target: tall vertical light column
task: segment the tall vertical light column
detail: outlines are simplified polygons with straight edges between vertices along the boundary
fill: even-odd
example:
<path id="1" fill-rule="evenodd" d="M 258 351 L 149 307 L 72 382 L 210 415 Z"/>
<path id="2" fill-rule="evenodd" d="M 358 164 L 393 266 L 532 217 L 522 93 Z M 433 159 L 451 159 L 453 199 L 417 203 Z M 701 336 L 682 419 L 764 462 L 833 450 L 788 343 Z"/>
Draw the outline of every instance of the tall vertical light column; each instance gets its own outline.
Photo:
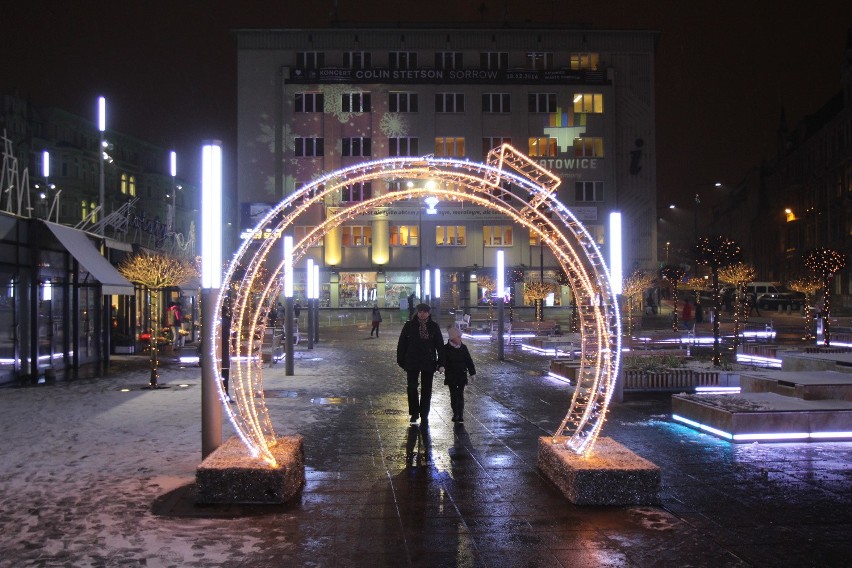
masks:
<path id="1" fill-rule="evenodd" d="M 504 252 L 502 249 L 497 251 L 496 256 L 496 272 L 498 311 L 497 338 L 497 348 L 498 360 L 504 361 L 504 312 L 505 282 L 504 275 L 505 269 L 504 262 Z"/>
<path id="2" fill-rule="evenodd" d="M 293 276 L 293 237 L 288 235 L 283 237 L 284 261 L 284 284 L 285 306 L 285 339 L 286 343 L 285 358 L 285 375 L 290 376 L 294 375 L 294 302 L 293 293 L 294 289 Z"/>
<path id="3" fill-rule="evenodd" d="M 216 300 L 221 283 L 222 267 L 222 162 L 221 142 L 214 141 L 202 146 L 202 204 L 201 227 L 201 272 L 202 302 L 201 306 L 202 328 L 202 348 L 201 355 L 202 377 L 202 459 L 206 457 L 221 445 L 222 429 L 222 411 L 215 371 L 217 342 L 214 332 L 219 315 L 216 311 Z"/>
<path id="4" fill-rule="evenodd" d="M 428 266 L 423 273 L 424 283 L 423 293 L 424 303 L 430 304 L 431 300 L 431 272 Z"/>
<path id="5" fill-rule="evenodd" d="M 170 172 L 172 180 L 172 185 L 171 189 L 172 199 L 171 223 L 170 230 L 174 232 L 176 224 L 176 198 L 177 186 L 176 182 L 177 164 L 176 151 L 170 151 Z"/>
<path id="6" fill-rule="evenodd" d="M 102 222 L 105 218 L 105 173 L 104 150 L 106 119 L 106 101 L 104 96 L 98 97 L 98 128 L 100 135 L 98 152 L 99 150 L 99 216 L 98 220 Z M 105 233 L 105 225 L 101 223 L 101 229 L 100 233 L 103 237 Z"/>
<path id="7" fill-rule="evenodd" d="M 612 211 L 609 216 L 609 224 L 610 228 L 609 243 L 610 269 L 611 284 L 614 294 L 622 294 L 623 273 L 622 246 L 622 220 L 621 213 L 617 211 Z"/>
<path id="8" fill-rule="evenodd" d="M 306 274 L 307 311 L 307 329 L 308 349 L 312 350 L 314 346 L 313 343 L 314 335 L 313 337 L 314 315 L 313 305 L 314 299 L 314 289 L 315 285 L 314 278 L 314 260 L 309 258 L 307 261 Z"/>
<path id="9" fill-rule="evenodd" d="M 440 276 L 441 272 L 439 268 L 434 268 L 434 281 L 432 285 L 433 293 L 433 319 L 438 323 L 440 319 L 440 297 L 441 293 L 440 284 Z"/>
<path id="10" fill-rule="evenodd" d="M 315 343 L 319 341 L 319 308 L 320 288 L 319 269 L 319 265 L 315 264 L 313 268 L 314 274 L 313 278 L 314 288 L 314 308 L 315 312 L 314 327 L 312 331 L 314 335 L 314 341 Z"/>

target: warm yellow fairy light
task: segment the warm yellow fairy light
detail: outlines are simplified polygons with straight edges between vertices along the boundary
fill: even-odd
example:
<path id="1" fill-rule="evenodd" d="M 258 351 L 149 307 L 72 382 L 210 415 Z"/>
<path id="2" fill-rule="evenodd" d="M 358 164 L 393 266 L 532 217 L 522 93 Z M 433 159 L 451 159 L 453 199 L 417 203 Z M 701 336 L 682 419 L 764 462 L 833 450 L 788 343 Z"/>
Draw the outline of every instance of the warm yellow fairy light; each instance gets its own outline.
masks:
<path id="1" fill-rule="evenodd" d="M 303 187 L 272 209 L 243 243 L 226 272 L 225 281 L 230 282 L 239 263 L 247 265 L 233 302 L 233 322 L 230 331 L 231 375 L 236 401 L 236 412 L 226 403 L 225 408 L 240 437 L 254 454 L 275 466 L 269 447 L 275 444 L 275 435 L 262 395 L 262 362 L 259 355 L 266 326 L 266 314 L 281 290 L 280 279 L 266 277 L 261 286 L 254 283 L 278 239 L 310 207 L 346 185 L 379 179 L 400 178 L 426 181 L 420 188 L 409 180 L 404 190 L 374 197 L 331 212 L 322 224 L 313 228 L 293 249 L 294 264 L 328 232 L 374 208 L 405 199 L 433 196 L 443 200 L 467 201 L 501 213 L 535 234 L 554 254 L 569 279 L 569 284 L 582 309 L 579 314 L 582 339 L 579 379 L 568 411 L 554 436 L 571 431 L 568 446 L 578 453 L 590 452 L 603 424 L 620 362 L 620 320 L 606 265 L 594 239 L 576 218 L 553 195 L 559 179 L 510 146 L 505 145 L 491 152 L 488 164 L 433 158 L 392 158 L 361 164 L 335 172 Z M 530 193 L 522 197 L 510 192 L 495 192 L 504 180 Z M 277 238 L 255 239 L 253 235 L 272 235 Z M 283 261 L 272 273 L 278 274 L 283 268 Z M 217 305 L 220 310 L 224 300 L 221 294 Z M 280 213 L 286 208 L 289 213 L 281 219 Z M 243 336 L 247 338 L 246 348 L 241 346 Z M 250 351 L 241 358 L 241 348 Z M 503 170 L 504 165 L 519 173 Z"/>

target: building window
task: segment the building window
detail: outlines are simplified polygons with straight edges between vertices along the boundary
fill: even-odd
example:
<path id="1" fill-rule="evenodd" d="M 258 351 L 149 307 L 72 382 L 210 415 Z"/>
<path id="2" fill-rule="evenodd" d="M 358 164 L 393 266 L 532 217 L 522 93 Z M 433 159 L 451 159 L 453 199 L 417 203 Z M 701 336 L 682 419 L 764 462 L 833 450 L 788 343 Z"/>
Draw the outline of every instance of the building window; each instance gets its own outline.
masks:
<path id="1" fill-rule="evenodd" d="M 555 93 L 528 93 L 528 111 L 531 113 L 553 113 L 557 111 L 557 99 Z"/>
<path id="2" fill-rule="evenodd" d="M 482 69 L 495 70 L 503 70 L 508 69 L 508 52 L 484 52 L 480 54 L 480 66 Z"/>
<path id="3" fill-rule="evenodd" d="M 491 150 L 500 146 L 503 144 L 511 144 L 511 137 L 482 137 L 482 153 L 483 157 L 487 157 Z"/>
<path id="4" fill-rule="evenodd" d="M 570 56 L 570 68 L 573 70 L 598 70 L 600 57 L 599 53 L 572 53 Z"/>
<path id="5" fill-rule="evenodd" d="M 303 241 L 315 228 L 314 226 L 303 226 L 297 225 L 293 227 L 293 231 L 294 243 L 297 244 Z M 322 245 L 322 239 L 320 235 L 320 238 L 316 238 L 313 242 L 311 246 L 315 247 Z"/>
<path id="6" fill-rule="evenodd" d="M 300 113 L 306 113 L 323 112 L 323 94 L 319 92 L 304 92 L 295 94 L 295 112 Z"/>
<path id="7" fill-rule="evenodd" d="M 531 137 L 528 141 L 528 156 L 533 157 L 555 157 L 557 154 L 557 139 L 546 137 Z"/>
<path id="8" fill-rule="evenodd" d="M 483 93 L 482 98 L 483 112 L 488 113 L 507 113 L 511 112 L 510 97 L 510 93 Z"/>
<path id="9" fill-rule="evenodd" d="M 417 93 L 411 92 L 389 92 L 389 112 L 417 112 L 418 108 L 418 98 Z"/>
<path id="10" fill-rule="evenodd" d="M 389 156 L 418 156 L 418 139 L 414 137 L 397 137 L 388 139 Z"/>
<path id="11" fill-rule="evenodd" d="M 435 156 L 440 157 L 464 157 L 465 153 L 465 142 L 463 137 L 435 137 Z"/>
<path id="12" fill-rule="evenodd" d="M 294 140 L 294 153 L 296 157 L 318 157 L 324 155 L 324 138 L 316 138 L 296 137 Z"/>
<path id="13" fill-rule="evenodd" d="M 604 199 L 603 188 L 604 190 L 604 185 L 602 181 L 579 181 L 575 183 L 575 200 L 578 202 L 602 202 Z"/>
<path id="14" fill-rule="evenodd" d="M 126 174 L 121 174 L 120 181 L 120 188 L 121 194 L 130 196 L 135 198 L 136 194 L 136 183 L 135 176 L 130 175 Z"/>
<path id="15" fill-rule="evenodd" d="M 464 112 L 464 94 L 460 93 L 436 93 L 435 98 L 435 111 L 438 113 L 459 113 Z"/>
<path id="16" fill-rule="evenodd" d="M 415 247 L 419 246 L 419 233 L 418 226 L 413 225 L 390 226 L 390 246 L 409 247 Z"/>
<path id="17" fill-rule="evenodd" d="M 603 113 L 603 94 L 599 93 L 575 93 L 573 96 L 573 107 L 575 113 Z"/>
<path id="18" fill-rule="evenodd" d="M 552 69 L 553 65 L 553 53 L 549 52 L 529 52 L 526 54 L 527 66 L 530 69 L 543 70 Z"/>
<path id="19" fill-rule="evenodd" d="M 435 244 L 438 246 L 466 246 L 466 226 L 440 226 L 440 225 L 436 227 L 436 240 Z"/>
<path id="20" fill-rule="evenodd" d="M 371 182 L 358 182 L 343 187 L 341 190 L 341 202 L 358 202 L 367 200 L 372 197 L 372 187 Z"/>
<path id="21" fill-rule="evenodd" d="M 301 203 L 305 201 L 313 198 L 323 190 L 323 186 L 315 186 L 312 190 L 302 195 L 298 202 Z M 296 193 L 300 192 L 305 186 L 309 185 L 309 182 L 295 181 L 294 186 L 293 192 Z"/>
<path id="22" fill-rule="evenodd" d="M 490 195 L 489 201 L 499 200 L 506 202 L 510 201 L 512 193 L 512 184 L 506 180 L 500 182 L 499 187 L 489 189 L 488 192 Z"/>
<path id="23" fill-rule="evenodd" d="M 87 220 L 91 214 L 90 222 L 97 222 L 99 215 L 95 211 L 99 205 L 93 201 L 88 202 L 84 200 L 81 203 L 81 208 L 82 220 Z"/>
<path id="24" fill-rule="evenodd" d="M 341 227 L 342 231 L 342 245 L 346 247 L 359 247 L 370 246 L 372 241 L 371 234 L 371 227 L 368 225 L 345 225 Z"/>
<path id="25" fill-rule="evenodd" d="M 371 66 L 371 53 L 364 51 L 351 51 L 343 53 L 343 63 L 344 67 L 352 69 L 363 69 Z"/>
<path id="26" fill-rule="evenodd" d="M 512 246 L 512 226 L 497 225 L 491 226 L 487 225 L 483 227 L 483 235 L 484 245 L 487 247 L 491 247 Z"/>
<path id="27" fill-rule="evenodd" d="M 389 53 L 388 60 L 388 66 L 392 69 L 412 69 L 417 67 L 417 55 L 415 52 L 401 51 L 393 51 Z"/>
<path id="28" fill-rule="evenodd" d="M 297 52 L 296 57 L 296 67 L 306 69 L 316 69 L 324 66 L 324 52 L 309 51 L 305 52 Z"/>
<path id="29" fill-rule="evenodd" d="M 596 138 L 578 138 L 574 139 L 574 153 L 575 157 L 603 157 L 604 153 L 603 138 Z"/>
<path id="30" fill-rule="evenodd" d="M 354 137 L 352 138 L 342 138 L 341 143 L 341 155 L 345 157 L 364 157 L 371 156 L 371 139 L 363 137 Z"/>
<path id="31" fill-rule="evenodd" d="M 371 95 L 367 92 L 350 92 L 341 94 L 341 108 L 343 112 L 371 112 Z"/>
<path id="32" fill-rule="evenodd" d="M 463 69 L 463 57 L 461 52 L 437 52 L 435 55 L 435 67 L 439 69 Z"/>

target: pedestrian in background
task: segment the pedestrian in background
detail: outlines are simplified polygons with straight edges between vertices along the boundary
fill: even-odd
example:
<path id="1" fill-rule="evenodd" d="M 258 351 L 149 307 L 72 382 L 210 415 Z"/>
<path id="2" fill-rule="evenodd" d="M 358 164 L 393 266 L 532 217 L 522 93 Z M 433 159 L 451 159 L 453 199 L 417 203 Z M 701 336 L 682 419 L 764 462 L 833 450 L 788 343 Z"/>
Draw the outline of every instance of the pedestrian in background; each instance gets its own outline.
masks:
<path id="1" fill-rule="evenodd" d="M 689 330 L 693 330 L 694 324 L 693 320 L 694 314 L 693 305 L 691 300 L 688 296 L 684 301 L 681 317 L 685 329 Z"/>
<path id="2" fill-rule="evenodd" d="M 444 354 L 443 358 L 445 378 L 443 383 L 449 387 L 451 408 L 453 414 L 452 421 L 458 423 L 464 423 L 464 390 L 468 382 L 468 372 L 472 383 L 476 372 L 474 364 L 468 348 L 462 341 L 461 333 L 457 326 L 451 325 L 448 330 L 448 341 L 444 348 Z"/>
<path id="3" fill-rule="evenodd" d="M 371 321 L 372 325 L 370 335 L 372 337 L 374 331 L 377 338 L 379 335 L 379 327 L 382 320 L 382 315 L 376 303 L 372 309 Z"/>
<path id="4" fill-rule="evenodd" d="M 431 318 L 429 305 L 421 303 L 415 307 L 415 316 L 407 321 L 404 325 L 399 338 L 397 348 L 397 364 L 406 371 L 408 406 L 411 425 L 417 424 L 418 416 L 423 426 L 428 424 L 434 373 L 438 371 L 443 372 L 443 338 L 440 327 Z M 420 390 L 418 399 L 418 382 Z"/>

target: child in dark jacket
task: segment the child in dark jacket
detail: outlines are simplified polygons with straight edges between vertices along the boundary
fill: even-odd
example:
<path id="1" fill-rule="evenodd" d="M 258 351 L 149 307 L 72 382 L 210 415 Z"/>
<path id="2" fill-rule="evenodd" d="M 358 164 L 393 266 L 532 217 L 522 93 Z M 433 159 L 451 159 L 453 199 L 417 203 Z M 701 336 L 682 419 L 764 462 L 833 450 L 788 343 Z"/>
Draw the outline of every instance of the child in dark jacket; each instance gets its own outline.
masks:
<path id="1" fill-rule="evenodd" d="M 464 389 L 468 382 L 468 372 L 472 383 L 476 372 L 475 367 L 467 346 L 462 343 L 461 331 L 453 324 L 448 330 L 449 339 L 444 348 L 444 367 L 445 377 L 444 384 L 449 387 L 453 422 L 459 423 L 464 422 L 463 414 L 464 408 Z"/>

